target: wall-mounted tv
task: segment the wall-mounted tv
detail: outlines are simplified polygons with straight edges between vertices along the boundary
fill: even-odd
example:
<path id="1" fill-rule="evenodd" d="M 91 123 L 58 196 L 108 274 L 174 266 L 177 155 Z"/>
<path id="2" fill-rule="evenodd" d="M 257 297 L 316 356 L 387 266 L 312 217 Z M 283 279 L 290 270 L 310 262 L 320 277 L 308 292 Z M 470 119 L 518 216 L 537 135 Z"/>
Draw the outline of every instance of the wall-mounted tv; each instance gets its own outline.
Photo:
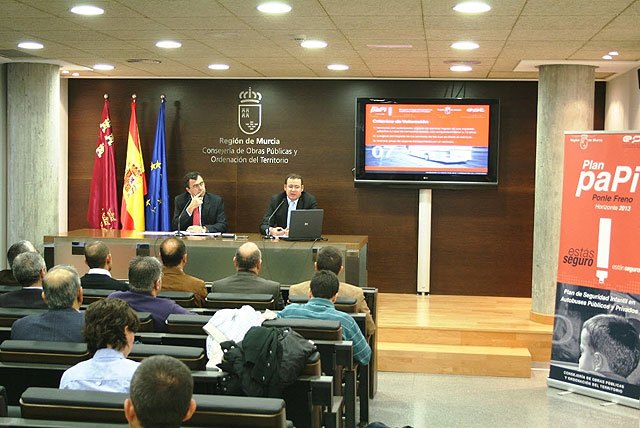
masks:
<path id="1" fill-rule="evenodd" d="M 498 186 L 499 103 L 499 99 L 469 99 L 357 98 L 356 111 L 355 185 L 406 185 L 423 188 L 445 188 L 487 186 Z"/>

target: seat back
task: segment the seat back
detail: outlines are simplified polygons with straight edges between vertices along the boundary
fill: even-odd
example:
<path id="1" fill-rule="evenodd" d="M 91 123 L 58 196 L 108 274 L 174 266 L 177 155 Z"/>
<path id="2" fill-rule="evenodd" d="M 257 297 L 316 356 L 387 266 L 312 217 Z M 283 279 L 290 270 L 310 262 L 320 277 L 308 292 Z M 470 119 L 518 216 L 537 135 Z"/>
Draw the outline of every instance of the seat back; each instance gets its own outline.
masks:
<path id="1" fill-rule="evenodd" d="M 16 320 L 24 317 L 30 315 L 34 315 L 41 314 L 47 311 L 47 309 L 18 308 L 0 308 L 0 326 L 7 327 L 11 327 Z"/>
<path id="2" fill-rule="evenodd" d="M 123 403 L 129 394 L 106 392 L 62 390 L 50 388 L 31 387 L 24 392 L 20 401 L 22 418 L 95 422 L 126 423 L 123 407 Z M 184 425 L 227 427 L 286 428 L 286 413 L 284 400 L 268 398 L 238 397 L 193 394 L 197 408 L 192 418 Z"/>
<path id="3" fill-rule="evenodd" d="M 83 305 L 88 305 L 94 302 L 105 298 L 117 290 L 103 289 L 99 289 L 83 288 Z"/>
<path id="4" fill-rule="evenodd" d="M 183 307 L 190 308 L 195 306 L 195 296 L 193 292 L 189 291 L 161 291 L 157 297 L 163 298 L 170 299 L 174 301 L 179 305 Z"/>
<path id="5" fill-rule="evenodd" d="M 166 321 L 167 331 L 171 333 L 192 334 L 206 334 L 203 329 L 203 327 L 212 317 L 207 315 L 183 314 L 170 314 Z"/>
<path id="6" fill-rule="evenodd" d="M 181 346 L 159 345 L 135 344 L 127 358 L 136 361 L 141 361 L 145 358 L 155 355 L 167 355 L 175 358 L 181 361 L 192 370 L 205 370 L 207 361 L 205 352 L 203 348 Z"/>
<path id="7" fill-rule="evenodd" d="M 0 362 L 57 364 L 72 365 L 90 358 L 90 354 L 85 343 L 59 342 L 20 340 L 6 340 L 0 344 Z"/>
<path id="8" fill-rule="evenodd" d="M 275 309 L 275 302 L 273 296 L 269 294 L 219 293 L 209 293 L 206 298 L 204 306 L 210 308 L 239 308 L 247 304 L 257 310 L 271 309 Z"/>
<path id="9" fill-rule="evenodd" d="M 153 317 L 152 319 L 151 313 L 147 312 L 137 312 L 136 310 L 136 313 L 140 322 L 139 328 L 138 331 L 143 332 L 153 332 L 154 330 Z"/>
<path id="10" fill-rule="evenodd" d="M 268 327 L 290 327 L 301 335 L 307 339 L 332 340 L 342 340 L 342 328 L 340 322 L 336 320 L 323 320 L 305 319 L 283 318 L 278 318 L 271 320 L 267 320 L 261 325 Z"/>
<path id="11" fill-rule="evenodd" d="M 343 312 L 352 313 L 356 312 L 356 299 L 351 297 L 337 297 L 334 305 L 336 309 Z M 303 303 L 301 304 L 308 303 L 309 297 L 304 295 L 289 295 L 288 303 Z"/>

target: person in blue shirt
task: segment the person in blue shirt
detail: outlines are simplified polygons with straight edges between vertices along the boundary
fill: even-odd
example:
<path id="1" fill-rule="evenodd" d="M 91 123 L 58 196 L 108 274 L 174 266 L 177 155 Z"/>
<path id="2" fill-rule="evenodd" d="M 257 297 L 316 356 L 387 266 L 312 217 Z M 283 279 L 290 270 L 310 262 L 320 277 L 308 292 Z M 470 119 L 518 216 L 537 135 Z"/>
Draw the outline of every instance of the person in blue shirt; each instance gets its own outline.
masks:
<path id="1" fill-rule="evenodd" d="M 310 284 L 310 300 L 304 304 L 290 304 L 277 314 L 279 318 L 296 318 L 330 320 L 336 320 L 340 321 L 342 327 L 343 339 L 353 342 L 353 349 L 354 359 L 358 362 L 365 365 L 369 363 L 371 355 L 371 349 L 354 319 L 348 314 L 335 309 L 334 304 L 339 288 L 339 280 L 335 273 L 328 270 L 319 270 L 313 277 Z"/>
<path id="2" fill-rule="evenodd" d="M 91 360 L 83 361 L 68 369 L 63 373 L 60 383 L 60 389 L 87 390 L 128 393 L 132 377 L 140 363 L 126 359 L 133 347 L 135 334 L 139 327 L 138 316 L 125 301 L 118 299 L 102 299 L 91 304 L 86 311 L 84 333 L 89 351 L 93 353 Z"/>

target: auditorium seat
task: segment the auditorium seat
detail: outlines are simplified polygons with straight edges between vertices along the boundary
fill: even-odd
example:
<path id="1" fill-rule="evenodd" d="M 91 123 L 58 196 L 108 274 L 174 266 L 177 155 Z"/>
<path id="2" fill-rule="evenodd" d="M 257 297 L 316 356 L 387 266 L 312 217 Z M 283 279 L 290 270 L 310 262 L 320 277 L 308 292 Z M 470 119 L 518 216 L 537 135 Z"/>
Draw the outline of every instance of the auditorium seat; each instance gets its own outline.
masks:
<path id="1" fill-rule="evenodd" d="M 203 327 L 212 317 L 207 315 L 185 314 L 170 314 L 166 321 L 167 331 L 171 333 L 194 334 L 206 334 L 203 329 Z"/>
<path id="2" fill-rule="evenodd" d="M 127 423 L 124 415 L 123 404 L 128 394 L 104 392 L 63 390 L 48 388 L 31 387 L 24 392 L 20 400 L 22 418 L 95 422 Z M 217 427 L 231 427 L 280 428 L 287 427 L 285 403 L 283 399 L 206 395 L 194 394 L 193 397 L 198 405 L 192 419 L 183 425 Z"/>
<path id="3" fill-rule="evenodd" d="M 327 340 L 342 340 L 342 328 L 340 322 L 336 320 L 319 320 L 307 319 L 285 318 L 276 318 L 276 319 L 264 321 L 262 325 L 266 327 L 290 327 L 304 337 L 312 340 L 316 339 Z"/>
<path id="4" fill-rule="evenodd" d="M 334 305 L 336 309 L 343 312 L 352 313 L 356 312 L 356 299 L 351 297 L 337 297 Z M 309 297 L 305 295 L 289 295 L 288 299 L 288 303 L 303 304 L 308 302 Z"/>
<path id="5" fill-rule="evenodd" d="M 18 308 L 8 308 L 0 307 L 0 326 L 8 327 L 12 326 L 14 321 L 29 315 L 35 315 L 43 313 L 47 311 L 47 309 Z"/>
<path id="6" fill-rule="evenodd" d="M 109 295 L 118 290 L 100 289 L 83 288 L 83 305 L 88 305 L 94 302 L 105 298 Z"/>
<path id="7" fill-rule="evenodd" d="M 195 306 L 195 296 L 193 292 L 187 291 L 161 291 L 157 297 L 162 298 L 170 299 L 174 301 L 179 305 L 186 308 L 191 308 Z"/>
<path id="8" fill-rule="evenodd" d="M 207 361 L 205 352 L 203 348 L 163 345 L 153 345 L 141 344 L 135 343 L 127 359 L 129 359 L 136 361 L 141 361 L 145 358 L 154 355 L 167 355 L 175 358 L 181 361 L 192 370 L 205 370 Z"/>
<path id="9" fill-rule="evenodd" d="M 245 305 L 252 306 L 255 310 L 275 309 L 275 303 L 272 294 L 262 294 L 218 293 L 209 293 L 206 298 L 204 306 L 208 308 L 216 308 L 220 309 L 225 308 L 239 308 Z"/>
<path id="10" fill-rule="evenodd" d="M 0 361 L 4 362 L 23 363 L 36 363 L 55 364 L 72 365 L 90 358 L 90 354 L 85 343 L 57 342 L 23 340 L 5 340 L 0 346 Z"/>
<path id="11" fill-rule="evenodd" d="M 147 312 L 137 312 L 136 310 L 136 313 L 140 322 L 139 326 L 138 331 L 143 332 L 153 332 L 154 330 L 153 317 L 152 319 L 151 313 Z"/>
<path id="12" fill-rule="evenodd" d="M 0 294 L 1 294 L 8 292 L 15 291 L 22 289 L 23 288 L 19 285 L 10 285 L 0 284 Z"/>

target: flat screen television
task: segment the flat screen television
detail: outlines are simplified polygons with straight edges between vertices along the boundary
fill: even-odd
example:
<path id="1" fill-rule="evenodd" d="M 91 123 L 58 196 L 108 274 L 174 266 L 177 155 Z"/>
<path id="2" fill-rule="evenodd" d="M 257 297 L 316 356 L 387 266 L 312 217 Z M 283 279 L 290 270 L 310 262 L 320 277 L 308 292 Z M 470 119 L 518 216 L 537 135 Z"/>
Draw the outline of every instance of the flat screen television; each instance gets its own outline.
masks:
<path id="1" fill-rule="evenodd" d="M 355 185 L 400 185 L 424 188 L 442 188 L 498 186 L 499 99 L 468 99 L 356 98 L 356 110 Z"/>

